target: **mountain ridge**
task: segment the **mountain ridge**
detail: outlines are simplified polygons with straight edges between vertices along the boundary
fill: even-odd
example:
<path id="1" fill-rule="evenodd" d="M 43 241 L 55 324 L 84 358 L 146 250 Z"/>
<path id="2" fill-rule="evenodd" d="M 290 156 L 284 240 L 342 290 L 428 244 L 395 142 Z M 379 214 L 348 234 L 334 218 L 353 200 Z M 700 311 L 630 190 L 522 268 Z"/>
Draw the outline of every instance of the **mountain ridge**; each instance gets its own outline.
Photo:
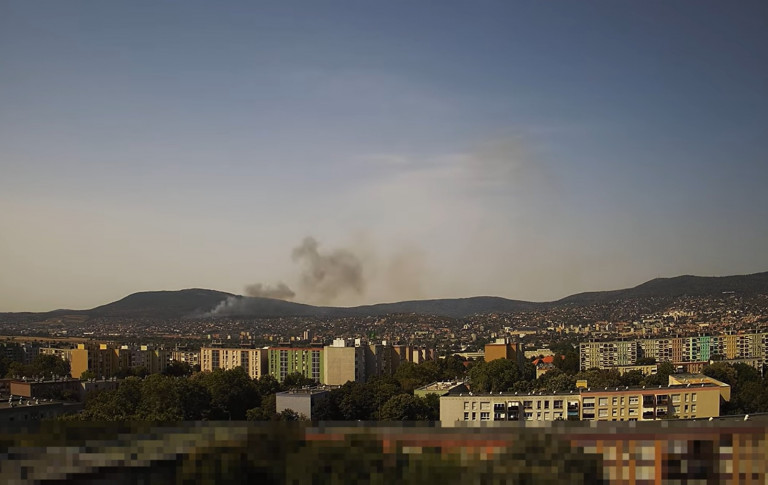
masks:
<path id="1" fill-rule="evenodd" d="M 532 302 L 493 296 L 401 301 L 349 307 L 325 307 L 265 298 L 247 297 L 221 291 L 198 288 L 136 292 L 116 301 L 85 310 L 58 310 L 34 314 L 47 317 L 66 315 L 84 315 L 90 318 L 141 318 L 186 319 L 206 317 L 249 317 L 254 318 L 315 316 L 319 317 L 372 316 L 401 313 L 415 313 L 458 318 L 484 313 L 513 313 L 567 305 L 580 306 L 641 298 L 715 295 L 725 292 L 735 292 L 741 294 L 768 294 L 768 271 L 744 275 L 720 276 L 703 276 L 684 275 L 668 278 L 656 278 L 631 288 L 604 291 L 582 292 L 549 302 Z M 15 315 L 30 315 L 32 312 L 19 312 Z"/>

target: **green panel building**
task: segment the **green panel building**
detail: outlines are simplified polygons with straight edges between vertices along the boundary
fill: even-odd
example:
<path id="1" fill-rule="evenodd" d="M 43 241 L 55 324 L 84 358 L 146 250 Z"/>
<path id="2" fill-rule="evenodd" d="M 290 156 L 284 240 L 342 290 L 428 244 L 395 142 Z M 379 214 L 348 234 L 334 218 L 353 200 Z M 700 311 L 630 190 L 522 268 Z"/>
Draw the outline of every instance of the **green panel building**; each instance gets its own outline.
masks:
<path id="1" fill-rule="evenodd" d="M 324 353 L 322 348 L 312 347 L 295 348 L 293 347 L 273 347 L 268 349 L 268 362 L 269 374 L 273 375 L 278 381 L 282 382 L 288 374 L 299 373 L 318 382 L 322 383 L 324 372 Z"/>

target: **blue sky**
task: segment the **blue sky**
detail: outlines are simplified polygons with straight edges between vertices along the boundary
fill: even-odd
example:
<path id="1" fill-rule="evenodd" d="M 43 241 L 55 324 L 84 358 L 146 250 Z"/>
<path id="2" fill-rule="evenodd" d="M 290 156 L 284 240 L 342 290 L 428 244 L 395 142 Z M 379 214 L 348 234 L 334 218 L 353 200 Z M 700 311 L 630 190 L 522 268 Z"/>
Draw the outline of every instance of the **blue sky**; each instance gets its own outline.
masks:
<path id="1" fill-rule="evenodd" d="M 491 295 L 549 301 L 576 292 L 632 286 L 656 276 L 741 274 L 768 270 L 768 190 L 768 29 L 768 6 L 763 2 L 646 1 L 460 2 L 44 2 L 0 1 L 0 312 L 92 307 L 136 291 L 204 287 L 240 293 L 247 284 L 284 282 L 296 290 L 297 301 L 346 305 L 407 299 Z M 363 291 L 341 291 L 330 302 L 301 291 L 301 266 L 290 253 L 307 235 L 316 238 L 321 254 L 348 251 L 361 261 L 365 280 Z"/>

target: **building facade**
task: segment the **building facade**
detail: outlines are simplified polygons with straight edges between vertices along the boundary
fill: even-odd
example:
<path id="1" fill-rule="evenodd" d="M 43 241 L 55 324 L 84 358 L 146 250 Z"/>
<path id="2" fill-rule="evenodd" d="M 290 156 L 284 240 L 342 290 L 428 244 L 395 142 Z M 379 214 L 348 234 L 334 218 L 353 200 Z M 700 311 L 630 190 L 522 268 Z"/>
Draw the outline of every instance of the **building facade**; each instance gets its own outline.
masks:
<path id="1" fill-rule="evenodd" d="M 274 376 L 278 381 L 282 382 L 288 374 L 297 373 L 321 383 L 324 375 L 324 353 L 322 347 L 296 347 L 280 346 L 268 348 L 268 364 L 269 374 Z"/>
<path id="2" fill-rule="evenodd" d="M 258 379 L 262 376 L 268 373 L 268 351 L 264 348 L 224 348 L 204 347 L 200 349 L 200 359 L 201 371 L 212 371 L 216 369 L 230 370 L 238 367 L 242 367 L 252 379 Z"/>
<path id="3" fill-rule="evenodd" d="M 664 338 L 597 342 L 584 342 L 580 344 L 580 367 L 583 371 L 594 367 L 603 369 L 621 366 L 634 366 L 640 358 L 654 358 L 657 363 L 670 362 L 675 364 L 704 363 L 716 358 L 722 360 L 750 360 L 758 367 L 762 366 L 768 357 L 768 333 L 744 333 L 742 334 L 726 334 L 711 336 L 669 337 Z"/>
<path id="4" fill-rule="evenodd" d="M 652 388 L 631 388 L 623 387 L 599 390 L 590 388 L 554 394 L 534 393 L 525 394 L 509 393 L 490 394 L 450 393 L 440 398 L 440 420 L 443 425 L 453 425 L 464 422 L 543 421 L 572 420 L 597 421 L 646 421 L 676 418 L 689 419 L 719 417 L 721 400 L 730 400 L 730 386 L 705 376 L 689 376 L 685 380 L 671 376 L 669 385 Z"/>

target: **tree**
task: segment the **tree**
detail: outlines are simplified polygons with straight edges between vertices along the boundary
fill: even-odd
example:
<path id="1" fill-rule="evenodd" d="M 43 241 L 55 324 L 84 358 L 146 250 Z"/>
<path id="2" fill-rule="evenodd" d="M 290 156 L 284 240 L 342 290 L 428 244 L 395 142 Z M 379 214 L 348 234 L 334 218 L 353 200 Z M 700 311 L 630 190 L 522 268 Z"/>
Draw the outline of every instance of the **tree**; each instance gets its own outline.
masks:
<path id="1" fill-rule="evenodd" d="M 407 391 L 411 391 L 414 389 L 436 381 L 441 379 L 441 370 L 438 364 L 433 361 L 428 361 L 421 364 L 417 364 L 410 362 L 404 362 L 400 364 L 394 374 L 394 378 L 399 382 L 402 388 Z"/>
<path id="2" fill-rule="evenodd" d="M 642 357 L 637 359 L 636 364 L 637 365 L 652 365 L 657 363 L 655 358 L 651 357 Z"/>
<path id="3" fill-rule="evenodd" d="M 261 406 L 249 409 L 246 413 L 246 420 L 251 421 L 268 421 L 272 419 L 276 413 L 276 397 L 274 393 L 263 397 L 262 399 Z"/>
<path id="4" fill-rule="evenodd" d="M 675 368 L 673 364 L 669 362 L 663 362 L 657 365 L 657 372 L 655 375 L 647 376 L 644 381 L 646 386 L 664 386 L 668 385 L 669 381 L 669 376 L 675 373 Z"/>
<path id="5" fill-rule="evenodd" d="M 373 406 L 374 410 L 372 418 L 378 419 L 381 406 L 396 395 L 405 393 L 397 380 L 391 377 L 377 377 L 366 383 L 366 387 L 370 388 L 373 400 Z"/>
<path id="6" fill-rule="evenodd" d="M 589 387 L 592 388 L 618 387 L 622 385 L 620 373 L 614 369 L 588 369 L 590 370 L 579 372 L 576 376 L 576 380 L 586 380 Z"/>
<path id="7" fill-rule="evenodd" d="M 421 398 L 407 394 L 400 394 L 393 397 L 383 405 L 380 411 L 381 419 L 387 421 L 405 421 L 428 420 L 434 420 L 435 418 L 431 407 Z"/>
<path id="8" fill-rule="evenodd" d="M 288 389 L 296 389 L 301 388 L 307 386 L 313 386 L 318 384 L 315 380 L 308 377 L 299 372 L 295 372 L 290 374 L 286 375 L 283 381 L 283 386 Z"/>
<path id="9" fill-rule="evenodd" d="M 83 371 L 80 376 L 81 381 L 82 380 L 87 380 L 94 379 L 97 377 L 94 371 L 89 369 L 87 370 Z"/>
<path id="10" fill-rule="evenodd" d="M 450 381 L 450 380 L 463 379 L 467 373 L 467 368 L 464 364 L 464 360 L 461 357 L 454 355 L 438 360 L 438 364 L 440 368 L 440 374 L 441 380 Z"/>
<path id="11" fill-rule="evenodd" d="M 115 390 L 111 390 L 103 391 L 89 397 L 86 407 L 81 416 L 83 420 L 108 421 L 124 421 L 137 418 L 137 409 L 141 403 L 142 395 L 141 379 L 130 377 L 122 381 L 119 387 Z"/>
<path id="12" fill-rule="evenodd" d="M 36 356 L 25 374 L 27 377 L 36 376 L 43 376 L 47 377 L 54 376 L 70 376 L 70 364 L 59 357 L 54 355 L 41 354 Z"/>
<path id="13" fill-rule="evenodd" d="M 641 385 L 645 381 L 646 377 L 641 370 L 633 370 L 624 373 L 621 377 L 620 380 L 621 385 L 626 386 L 637 386 Z"/>
<path id="14" fill-rule="evenodd" d="M 237 367 L 229 370 L 216 369 L 212 372 L 204 372 L 196 374 L 190 378 L 194 382 L 198 382 L 207 389 L 211 396 L 211 419 L 245 420 L 246 411 L 258 405 L 261 399 L 258 394 L 256 386 L 242 367 Z"/>
<path id="15" fill-rule="evenodd" d="M 490 362 L 477 363 L 469 372 L 469 378 L 473 392 L 501 392 L 508 391 L 517 381 L 521 380 L 520 372 L 516 363 L 506 359 L 497 359 Z"/>
<path id="16" fill-rule="evenodd" d="M 188 363 L 175 360 L 172 360 L 166 367 L 163 373 L 164 375 L 177 377 L 190 376 L 193 372 L 192 366 Z"/>
<path id="17" fill-rule="evenodd" d="M 373 420 L 376 409 L 376 402 L 371 388 L 362 383 L 356 382 L 348 382 L 340 388 L 342 395 L 339 402 L 339 409 L 344 420 Z"/>
<path id="18" fill-rule="evenodd" d="M 721 362 L 716 362 L 705 366 L 702 370 L 703 374 L 730 385 L 733 387 L 736 383 L 736 370 L 731 365 Z"/>
<path id="19" fill-rule="evenodd" d="M 536 387 L 549 393 L 568 391 L 575 389 L 575 377 L 564 373 L 564 372 L 555 369 L 548 372 L 539 378 L 536 383 Z"/>

